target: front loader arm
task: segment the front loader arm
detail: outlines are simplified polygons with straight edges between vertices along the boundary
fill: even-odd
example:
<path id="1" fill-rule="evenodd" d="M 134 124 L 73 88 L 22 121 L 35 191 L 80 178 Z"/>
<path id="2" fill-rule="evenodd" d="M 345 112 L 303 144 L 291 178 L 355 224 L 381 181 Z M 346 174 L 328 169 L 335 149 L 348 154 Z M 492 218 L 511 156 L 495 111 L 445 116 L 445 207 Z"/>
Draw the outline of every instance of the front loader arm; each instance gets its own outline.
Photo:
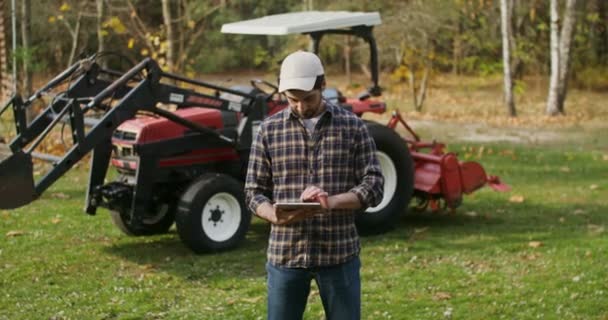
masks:
<path id="1" fill-rule="evenodd" d="M 261 119 L 265 109 L 264 101 L 261 96 L 254 97 L 238 91 L 219 87 L 200 81 L 181 77 L 163 72 L 154 60 L 147 58 L 123 74 L 101 70 L 95 63 L 85 65 L 85 72 L 76 77 L 66 92 L 55 97 L 46 109 L 29 126 L 24 126 L 15 139 L 10 143 L 10 151 L 0 147 L 0 209 L 12 209 L 28 204 L 36 199 L 87 154 L 94 150 L 93 155 L 87 197 L 86 211 L 90 214 L 94 214 L 97 205 L 91 193 L 103 184 L 112 150 L 111 141 L 112 134 L 121 123 L 134 117 L 138 111 L 152 112 L 202 134 L 215 136 L 219 142 L 236 147 L 238 142 L 223 135 L 218 131 L 180 117 L 169 111 L 157 107 L 158 103 L 176 104 L 178 108 L 198 106 L 242 113 L 245 117 L 252 115 L 245 123 L 245 128 L 250 128 L 252 119 Z M 35 183 L 33 175 L 33 151 L 59 122 L 67 118 L 71 127 L 73 145 L 63 156 L 51 157 L 54 161 L 54 166 Z M 28 105 L 47 90 L 72 77 L 78 68 L 71 67 L 53 80 L 31 98 L 20 105 Z M 160 82 L 165 78 L 185 82 L 195 87 L 216 90 L 216 96 L 206 94 Z M 84 116 L 91 109 L 105 110 L 104 117 L 86 132 L 84 126 Z M 230 101 L 219 97 L 220 91 L 243 97 L 245 102 Z M 102 73 L 120 77 L 112 82 L 100 79 L 97 74 Z M 103 103 L 115 99 L 119 101 L 114 107 Z M 12 104 L 19 104 L 21 100 L 17 97 L 12 100 Z M 240 141 L 242 145 L 248 141 Z"/>
<path id="2" fill-rule="evenodd" d="M 147 69 L 154 69 L 155 63 L 149 59 L 146 59 L 115 81 L 110 83 L 98 79 L 92 75 L 82 75 L 69 89 L 66 93 L 57 97 L 30 126 L 23 131 L 11 142 L 10 149 L 0 148 L 1 159 L 0 164 L 0 209 L 11 209 L 23 206 L 35 200 L 50 186 L 93 149 L 99 149 L 98 156 L 106 159 L 108 146 L 111 140 L 111 136 L 116 127 L 126 120 L 132 118 L 138 110 L 146 109 L 153 110 L 155 103 L 152 77 L 147 77 L 131 88 L 128 84 L 135 79 L 139 79 L 142 72 Z M 33 151 L 56 125 L 64 119 L 67 116 L 72 127 L 73 146 L 62 156 L 57 158 L 53 168 L 46 173 L 38 182 L 34 182 L 32 156 Z M 90 110 L 102 107 L 104 101 L 109 98 L 121 98 L 118 104 L 107 111 L 101 120 L 86 133 L 84 129 L 84 115 Z M 108 164 L 94 166 L 96 171 L 106 173 Z M 92 179 L 91 182 L 98 183 L 100 179 Z"/>

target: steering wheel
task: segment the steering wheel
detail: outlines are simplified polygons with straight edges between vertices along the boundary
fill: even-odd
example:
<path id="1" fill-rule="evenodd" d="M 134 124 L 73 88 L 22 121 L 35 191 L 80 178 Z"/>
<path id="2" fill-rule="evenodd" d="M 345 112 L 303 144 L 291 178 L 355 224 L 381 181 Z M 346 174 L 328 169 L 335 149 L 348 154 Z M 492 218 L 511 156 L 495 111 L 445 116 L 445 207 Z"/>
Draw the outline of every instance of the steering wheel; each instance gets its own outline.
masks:
<path id="1" fill-rule="evenodd" d="M 267 101 L 271 101 L 273 99 L 274 95 L 278 93 L 278 87 L 275 85 L 265 80 L 259 79 L 252 79 L 250 82 L 253 87 L 268 95 Z M 272 89 L 273 90 L 269 93 L 265 90 L 260 87 L 260 85 L 263 85 Z"/>

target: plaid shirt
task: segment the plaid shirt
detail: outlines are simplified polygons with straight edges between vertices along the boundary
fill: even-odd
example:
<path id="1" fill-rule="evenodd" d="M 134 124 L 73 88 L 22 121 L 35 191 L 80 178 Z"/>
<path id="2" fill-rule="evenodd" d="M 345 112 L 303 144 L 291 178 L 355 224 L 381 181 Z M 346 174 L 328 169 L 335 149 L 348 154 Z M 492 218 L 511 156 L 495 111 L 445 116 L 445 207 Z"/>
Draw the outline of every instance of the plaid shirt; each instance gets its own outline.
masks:
<path id="1" fill-rule="evenodd" d="M 248 206 L 255 213 L 258 206 L 265 202 L 299 202 L 300 195 L 307 186 L 314 185 L 328 192 L 330 196 L 351 191 L 357 195 L 364 208 L 377 205 L 382 199 L 384 180 L 375 154 L 376 148 L 363 122 L 354 114 L 344 109 L 325 102 L 326 110 L 317 124 L 312 137 L 309 136 L 301 120 L 288 108 L 266 119 L 262 124 L 252 145 L 245 187 Z M 274 265 L 292 268 L 304 268 L 335 265 L 345 262 L 358 254 L 360 249 L 359 239 L 354 223 L 355 211 L 342 209 L 316 215 L 299 222 L 283 225 L 272 225 L 267 253 L 268 261 Z"/>

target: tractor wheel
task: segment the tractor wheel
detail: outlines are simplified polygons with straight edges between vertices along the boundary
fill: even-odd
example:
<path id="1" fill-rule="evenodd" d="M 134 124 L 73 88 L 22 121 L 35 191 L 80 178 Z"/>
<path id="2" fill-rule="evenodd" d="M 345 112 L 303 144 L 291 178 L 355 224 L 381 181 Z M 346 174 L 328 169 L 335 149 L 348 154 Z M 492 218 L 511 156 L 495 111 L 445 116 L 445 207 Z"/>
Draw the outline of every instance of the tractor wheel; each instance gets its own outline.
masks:
<path id="1" fill-rule="evenodd" d="M 129 210 L 128 208 L 121 208 L 117 210 L 110 210 L 110 214 L 113 222 L 124 234 L 131 236 L 144 236 L 162 234 L 167 233 L 174 221 L 175 217 L 175 205 L 164 203 L 156 206 L 154 215 L 144 217 L 141 226 L 135 228 L 131 222 Z"/>
<path id="2" fill-rule="evenodd" d="M 407 210 L 412 196 L 414 184 L 414 172 L 413 161 L 406 141 L 399 136 L 394 130 L 386 126 L 371 122 L 366 122 L 370 135 L 374 139 L 377 149 L 377 156 L 384 178 L 384 196 L 380 204 L 374 207 L 369 208 L 364 212 L 357 216 L 356 223 L 358 230 L 362 235 L 377 234 L 385 232 L 394 227 L 401 214 Z"/>
<path id="3" fill-rule="evenodd" d="M 251 221 L 251 215 L 244 201 L 245 197 L 242 184 L 230 176 L 222 174 L 205 174 L 190 185 L 180 199 L 176 216 L 176 224 L 178 233 L 182 241 L 196 253 L 225 250 L 235 247 L 245 236 Z"/>

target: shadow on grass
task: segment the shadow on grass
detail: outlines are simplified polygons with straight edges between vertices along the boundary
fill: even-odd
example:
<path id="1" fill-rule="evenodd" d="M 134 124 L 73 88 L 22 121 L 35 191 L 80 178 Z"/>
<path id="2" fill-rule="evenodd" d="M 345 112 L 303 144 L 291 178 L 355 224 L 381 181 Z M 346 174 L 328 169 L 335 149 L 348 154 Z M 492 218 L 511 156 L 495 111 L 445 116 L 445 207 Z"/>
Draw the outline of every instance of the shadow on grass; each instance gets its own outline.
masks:
<path id="1" fill-rule="evenodd" d="M 427 253 L 454 252 L 465 250 L 469 252 L 486 252 L 491 247 L 498 247 L 507 251 L 517 251 L 527 248 L 529 241 L 540 241 L 548 245 L 561 246 L 573 241 L 585 241 L 589 235 L 587 228 L 588 224 L 607 224 L 608 218 L 601 213 L 606 209 L 599 205 L 586 206 L 583 213 L 573 214 L 580 211 L 579 205 L 549 206 L 529 203 L 519 206 L 515 204 L 502 204 L 498 207 L 505 211 L 497 214 L 491 202 L 471 203 L 455 214 L 421 213 L 404 215 L 392 231 L 380 235 L 364 237 L 362 247 L 373 247 L 392 246 L 400 243 L 410 247 L 414 251 L 419 250 Z M 259 277 L 265 275 L 264 265 L 266 260 L 267 239 L 270 227 L 267 223 L 254 219 L 246 238 L 237 248 L 223 252 L 214 252 L 197 255 L 183 245 L 175 231 L 163 236 L 143 238 L 127 238 L 103 249 L 109 253 L 140 265 L 150 265 L 155 268 L 186 279 L 210 281 L 215 278 L 226 279 Z M 495 213 L 472 216 L 464 213 L 473 211 Z"/>
<path id="2" fill-rule="evenodd" d="M 503 207 L 503 212 L 490 211 L 490 203 L 467 205 L 467 210 L 461 210 L 453 214 L 430 213 L 430 212 L 407 214 L 402 217 L 394 230 L 385 234 L 365 238 L 365 245 L 380 246 L 400 241 L 415 247 L 420 246 L 431 252 L 435 250 L 440 251 L 460 250 L 477 251 L 487 250 L 490 246 L 500 247 L 506 250 L 517 250 L 528 246 L 529 241 L 539 241 L 549 245 L 561 246 L 580 241 L 585 241 L 593 236 L 593 225 L 601 226 L 608 224 L 608 217 L 604 214 L 606 207 L 595 204 L 582 206 L 577 204 L 549 206 L 528 203 L 524 205 L 506 204 L 496 207 Z M 494 212 L 490 214 L 483 214 L 467 215 L 466 212 Z"/>
<path id="3" fill-rule="evenodd" d="M 250 227 L 245 240 L 240 243 L 237 248 L 231 250 L 219 252 L 211 252 L 200 254 L 195 254 L 183 244 L 174 229 L 166 235 L 151 237 L 125 238 L 125 241 L 120 241 L 102 249 L 110 254 L 140 265 L 147 265 L 183 278 L 194 280 L 200 280 L 212 277 L 242 277 L 247 278 L 265 275 L 264 267 L 266 260 L 266 254 L 267 236 L 269 232 L 269 226 L 261 221 L 255 221 Z"/>

